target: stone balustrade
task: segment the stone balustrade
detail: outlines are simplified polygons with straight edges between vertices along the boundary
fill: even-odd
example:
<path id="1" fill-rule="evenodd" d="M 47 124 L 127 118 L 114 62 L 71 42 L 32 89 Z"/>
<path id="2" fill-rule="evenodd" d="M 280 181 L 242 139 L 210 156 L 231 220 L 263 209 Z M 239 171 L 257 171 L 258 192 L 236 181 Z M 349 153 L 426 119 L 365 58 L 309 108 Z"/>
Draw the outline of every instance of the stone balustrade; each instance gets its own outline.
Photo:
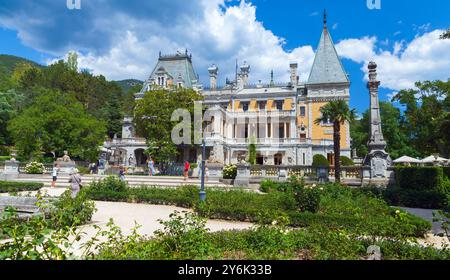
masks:
<path id="1" fill-rule="evenodd" d="M 291 177 L 303 178 L 308 182 L 323 182 L 334 181 L 335 171 L 334 167 L 323 167 L 301 166 L 286 166 L 264 165 L 260 165 L 238 164 L 238 173 L 234 184 L 239 186 L 260 183 L 262 180 L 267 179 L 281 182 L 286 181 Z M 367 167 L 359 166 L 353 166 L 349 167 L 341 167 L 341 181 L 345 184 L 359 186 L 361 186 L 367 177 L 368 172 Z M 389 177 L 393 177 L 393 172 L 392 170 Z"/>

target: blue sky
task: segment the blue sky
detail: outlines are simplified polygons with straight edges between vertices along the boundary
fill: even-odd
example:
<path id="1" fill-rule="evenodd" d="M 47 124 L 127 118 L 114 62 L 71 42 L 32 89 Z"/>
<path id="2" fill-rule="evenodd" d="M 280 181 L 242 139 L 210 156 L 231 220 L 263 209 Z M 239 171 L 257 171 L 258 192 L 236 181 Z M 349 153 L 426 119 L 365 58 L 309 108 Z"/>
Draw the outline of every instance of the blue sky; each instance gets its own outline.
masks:
<path id="1" fill-rule="evenodd" d="M 351 105 L 361 112 L 368 107 L 368 95 L 365 85 L 365 69 L 369 60 L 375 60 L 379 66 L 379 78 L 382 82 L 381 99 L 386 101 L 389 96 L 403 88 L 413 87 L 415 81 L 430 79 L 448 79 L 450 72 L 450 40 L 443 41 L 438 38 L 441 31 L 450 27 L 450 0 L 381 0 L 381 9 L 368 9 L 366 0 L 299 0 L 293 1 L 260 0 L 246 1 L 198 0 L 185 1 L 181 0 L 127 0 L 81 0 L 81 10 L 67 10 L 66 0 L 0 0 L 0 53 L 22 56 L 46 65 L 63 56 L 69 51 L 78 51 L 80 56 L 80 67 L 91 69 L 95 74 L 104 74 L 108 79 L 145 78 L 150 74 L 160 50 L 164 53 L 172 53 L 187 48 L 193 55 L 195 68 L 204 84 L 208 82 L 207 67 L 214 63 L 219 66 L 219 83 L 224 83 L 226 77 L 233 77 L 235 59 L 248 62 L 251 66 L 250 81 L 268 80 L 273 68 L 277 82 L 289 80 L 288 66 L 291 61 L 299 62 L 301 80 L 307 79 L 322 29 L 322 15 L 325 8 L 328 12 L 328 25 L 340 56 L 352 82 L 351 89 Z"/>

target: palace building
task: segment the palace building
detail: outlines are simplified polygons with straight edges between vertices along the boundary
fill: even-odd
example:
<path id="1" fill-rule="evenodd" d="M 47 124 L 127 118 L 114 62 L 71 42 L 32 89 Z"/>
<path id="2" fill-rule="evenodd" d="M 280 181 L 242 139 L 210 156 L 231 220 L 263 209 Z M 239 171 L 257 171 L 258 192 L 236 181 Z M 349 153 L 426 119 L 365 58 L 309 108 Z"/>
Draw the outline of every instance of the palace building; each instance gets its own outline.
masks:
<path id="1" fill-rule="evenodd" d="M 208 157 L 212 156 L 217 161 L 225 164 L 236 163 L 248 157 L 248 147 L 250 143 L 256 144 L 258 165 L 299 165 L 308 166 L 312 164 L 314 154 L 323 154 L 333 165 L 333 123 L 324 123 L 316 124 L 315 120 L 320 117 L 320 108 L 330 101 L 341 99 L 348 102 L 350 98 L 350 82 L 337 53 L 324 18 L 324 26 L 309 77 L 306 82 L 300 82 L 297 73 L 299 67 L 298 63 L 286 63 L 290 70 L 290 80 L 282 84 L 273 82 L 273 71 L 271 81 L 267 83 L 249 84 L 249 77 L 251 73 L 251 66 L 246 63 L 241 65 L 235 81 L 227 81 L 224 87 L 218 87 L 218 66 L 214 65 L 209 68 L 210 85 L 204 88 L 200 83 L 192 62 L 192 56 L 187 53 L 178 53 L 174 55 L 160 55 L 157 64 L 140 92 L 135 95 L 137 99 L 142 98 L 144 94 L 155 86 L 169 89 L 175 86 L 180 87 L 192 88 L 203 95 L 205 104 L 211 113 L 210 122 L 205 139 Z M 123 127 L 122 139 L 114 139 L 104 145 L 112 151 L 113 156 L 122 164 L 129 164 L 129 158 L 135 160 L 137 165 L 146 164 L 143 152 L 146 148 L 145 140 L 135 136 L 131 118 L 126 118 Z M 341 155 L 351 157 L 349 124 L 345 123 L 341 128 Z M 195 161 L 201 157 L 200 149 L 182 150 L 178 160 L 181 162 L 185 160 Z"/>

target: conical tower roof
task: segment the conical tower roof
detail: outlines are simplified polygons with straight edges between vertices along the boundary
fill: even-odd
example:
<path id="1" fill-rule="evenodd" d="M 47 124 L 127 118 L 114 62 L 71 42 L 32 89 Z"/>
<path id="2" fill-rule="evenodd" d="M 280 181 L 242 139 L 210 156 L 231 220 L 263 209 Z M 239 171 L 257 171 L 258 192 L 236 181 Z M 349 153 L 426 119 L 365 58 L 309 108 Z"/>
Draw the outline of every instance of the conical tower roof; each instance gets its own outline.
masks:
<path id="1" fill-rule="evenodd" d="M 308 81 L 308 84 L 316 84 L 339 83 L 349 83 L 348 77 L 345 71 L 335 48 L 333 41 L 329 32 L 326 25 L 326 13 L 324 19 L 324 27 L 316 53 L 315 58 L 310 74 Z"/>

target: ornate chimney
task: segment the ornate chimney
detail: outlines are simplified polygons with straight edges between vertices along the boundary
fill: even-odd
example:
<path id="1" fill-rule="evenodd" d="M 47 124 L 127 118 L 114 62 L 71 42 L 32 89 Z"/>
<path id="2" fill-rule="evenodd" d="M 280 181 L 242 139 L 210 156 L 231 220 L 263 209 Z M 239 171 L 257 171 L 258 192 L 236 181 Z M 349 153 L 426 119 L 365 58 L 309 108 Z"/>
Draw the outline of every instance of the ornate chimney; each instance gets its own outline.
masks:
<path id="1" fill-rule="evenodd" d="M 208 69 L 210 76 L 210 88 L 212 89 L 216 89 L 217 87 L 217 83 L 218 67 L 214 64 Z"/>
<path id="2" fill-rule="evenodd" d="M 248 80 L 250 69 L 250 65 L 247 65 L 246 61 L 244 61 L 244 63 L 240 68 L 241 71 L 240 74 L 241 81 L 243 86 L 246 86 L 248 84 Z"/>
<path id="3" fill-rule="evenodd" d="M 291 75 L 290 77 L 290 81 L 292 85 L 293 86 L 297 86 L 298 82 L 298 78 L 297 74 L 298 64 L 294 62 L 290 64 L 290 71 Z"/>

